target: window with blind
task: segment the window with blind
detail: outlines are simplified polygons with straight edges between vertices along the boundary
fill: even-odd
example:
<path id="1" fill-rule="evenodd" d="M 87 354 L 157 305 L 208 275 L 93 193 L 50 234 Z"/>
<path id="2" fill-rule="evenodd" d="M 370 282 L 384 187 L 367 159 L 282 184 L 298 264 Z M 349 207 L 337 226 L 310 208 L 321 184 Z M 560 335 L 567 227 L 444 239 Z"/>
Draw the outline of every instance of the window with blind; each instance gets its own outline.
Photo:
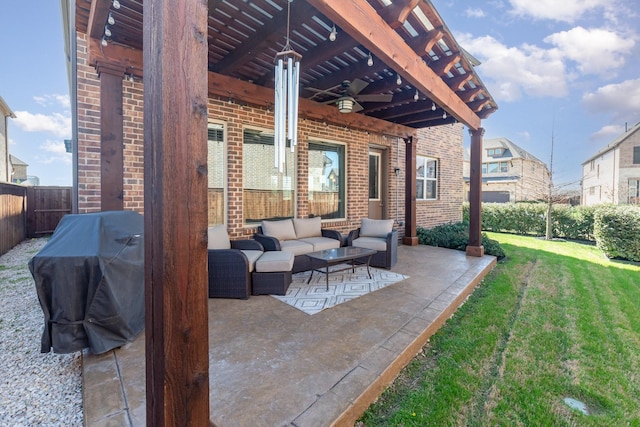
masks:
<path id="1" fill-rule="evenodd" d="M 209 226 L 225 223 L 226 201 L 226 165 L 225 161 L 226 157 L 225 136 L 225 128 L 223 124 L 217 123 L 208 123 L 207 163 L 208 173 L 208 222 Z"/>
<path id="2" fill-rule="evenodd" d="M 291 152 L 289 141 L 285 151 L 285 160 L 282 173 L 275 165 L 275 148 L 273 131 L 267 131 L 251 129 L 244 129 L 243 134 L 243 224 L 257 224 L 262 220 L 274 220 L 294 217 L 295 211 L 295 153 Z"/>

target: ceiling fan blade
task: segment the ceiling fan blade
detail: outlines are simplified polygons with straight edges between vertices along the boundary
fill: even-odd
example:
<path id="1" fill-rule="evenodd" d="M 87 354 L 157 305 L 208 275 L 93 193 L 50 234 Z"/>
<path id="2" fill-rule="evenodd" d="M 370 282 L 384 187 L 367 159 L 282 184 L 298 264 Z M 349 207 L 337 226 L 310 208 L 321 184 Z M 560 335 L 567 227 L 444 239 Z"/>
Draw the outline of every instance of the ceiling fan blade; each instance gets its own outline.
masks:
<path id="1" fill-rule="evenodd" d="M 353 113 L 358 112 L 362 110 L 363 110 L 363 108 L 358 102 L 354 102 L 354 104 L 351 112 Z"/>
<path id="2" fill-rule="evenodd" d="M 354 97 L 357 101 L 364 102 L 383 102 L 381 103 L 390 102 L 393 98 L 393 94 L 364 94 L 355 96 Z"/>
<path id="3" fill-rule="evenodd" d="M 369 85 L 369 83 L 361 79 L 357 78 L 356 77 L 349 85 L 348 91 L 350 95 L 354 96 L 361 92 L 361 91 Z"/>

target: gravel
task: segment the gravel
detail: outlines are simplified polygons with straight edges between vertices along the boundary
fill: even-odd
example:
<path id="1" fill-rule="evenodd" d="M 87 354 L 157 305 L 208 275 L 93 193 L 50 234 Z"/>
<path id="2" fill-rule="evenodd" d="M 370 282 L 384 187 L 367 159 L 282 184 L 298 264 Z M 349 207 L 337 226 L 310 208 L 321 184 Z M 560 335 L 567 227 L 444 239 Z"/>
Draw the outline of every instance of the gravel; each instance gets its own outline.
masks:
<path id="1" fill-rule="evenodd" d="M 40 353 L 40 346 L 44 317 L 38 300 L 34 281 L 28 268 L 27 262 L 48 242 L 46 238 L 25 240 L 0 258 L 0 426 L 83 426 L 82 404 L 81 353 L 77 352 L 70 354 Z"/>

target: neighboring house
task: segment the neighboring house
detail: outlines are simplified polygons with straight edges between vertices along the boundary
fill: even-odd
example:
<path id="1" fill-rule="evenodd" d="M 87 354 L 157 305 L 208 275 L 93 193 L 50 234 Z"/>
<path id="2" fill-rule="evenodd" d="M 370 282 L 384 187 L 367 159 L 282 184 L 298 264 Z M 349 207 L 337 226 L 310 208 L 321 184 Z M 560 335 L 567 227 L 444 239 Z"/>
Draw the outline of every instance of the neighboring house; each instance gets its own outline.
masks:
<path id="1" fill-rule="evenodd" d="M 595 205 L 603 203 L 624 204 L 640 204 L 640 122 L 619 136 L 594 155 L 582 163 L 582 205 Z"/>
<path id="2" fill-rule="evenodd" d="M 27 172 L 28 164 L 27 164 L 15 156 L 9 154 L 9 158 L 11 169 L 11 182 L 20 184 L 27 181 L 28 177 Z"/>
<path id="3" fill-rule="evenodd" d="M 481 122 L 498 108 L 474 68 L 478 63 L 460 48 L 430 1 L 392 6 L 369 0 L 365 15 L 379 23 L 380 37 L 397 41 L 372 52 L 368 28 L 344 28 L 332 42 L 328 31 L 343 19 L 333 8 L 353 8 L 351 1 L 329 5 L 316 1 L 293 2 L 292 39 L 302 52 L 297 147 L 292 151 L 286 148 L 284 169 L 274 167 L 273 55 L 284 38 L 285 27 L 277 24 L 287 10 L 272 2 L 231 2 L 209 2 L 209 33 L 217 35 L 209 38 L 208 105 L 208 224 L 225 223 L 232 238 L 251 236 L 262 219 L 321 216 L 324 226 L 346 233 L 359 226 L 364 217 L 393 219 L 400 233 L 462 219 L 463 191 L 459 184 L 461 178 L 464 126 L 479 134 Z M 143 75 L 142 14 L 131 8 L 111 8 L 111 2 L 63 2 L 75 6 L 75 18 L 66 22 L 68 33 L 76 37 L 73 44 L 69 40 L 72 98 L 77 102 L 74 187 L 79 213 L 121 208 L 144 211 L 143 102 L 147 106 Z M 113 17 L 108 40 L 102 36 L 107 16 Z M 412 23 L 408 32 L 395 19 Z M 411 244 L 418 243 L 414 233 Z"/>
<path id="4" fill-rule="evenodd" d="M 8 123 L 8 119 L 16 117 L 2 97 L 0 95 L 0 182 L 11 182 L 11 169 L 9 157 L 9 152 Z"/>
<path id="5" fill-rule="evenodd" d="M 548 193 L 550 178 L 550 174 L 546 164 L 506 138 L 497 138 L 483 140 L 482 171 L 482 202 L 497 202 L 501 203 L 540 200 Z M 465 149 L 464 158 L 464 176 L 465 196 L 468 201 L 470 168 L 469 153 Z"/>

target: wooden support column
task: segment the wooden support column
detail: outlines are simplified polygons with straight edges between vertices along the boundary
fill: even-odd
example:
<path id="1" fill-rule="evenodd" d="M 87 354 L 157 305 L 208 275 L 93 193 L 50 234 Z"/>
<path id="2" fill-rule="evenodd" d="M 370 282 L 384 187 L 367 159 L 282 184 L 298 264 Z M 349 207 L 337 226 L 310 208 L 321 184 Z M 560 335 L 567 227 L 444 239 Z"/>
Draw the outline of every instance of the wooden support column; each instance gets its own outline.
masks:
<path id="1" fill-rule="evenodd" d="M 144 96 L 144 150 L 145 294 L 146 384 L 147 426 L 209 426 L 208 290 L 207 252 L 207 2 L 200 0 L 145 0 L 143 18 Z"/>
<path id="2" fill-rule="evenodd" d="M 416 146 L 411 135 L 407 138 L 404 138 L 406 147 L 405 152 L 405 168 L 406 172 L 405 189 L 405 234 L 403 238 L 403 244 L 414 246 L 418 244 L 416 221 L 416 177 L 415 173 L 416 169 Z"/>
<path id="3" fill-rule="evenodd" d="M 100 112 L 101 156 L 101 211 L 123 209 L 123 103 L 122 82 L 126 71 L 121 65 L 101 62 L 96 62 L 96 69 L 100 79 Z"/>
<path id="4" fill-rule="evenodd" d="M 470 130 L 471 139 L 470 156 L 470 193 L 469 197 L 470 209 L 469 243 L 466 249 L 466 255 L 480 257 L 484 255 L 484 247 L 482 246 L 481 223 L 481 203 L 482 181 L 481 169 L 482 155 L 482 137 L 484 133 L 483 127 L 476 130 Z"/>

